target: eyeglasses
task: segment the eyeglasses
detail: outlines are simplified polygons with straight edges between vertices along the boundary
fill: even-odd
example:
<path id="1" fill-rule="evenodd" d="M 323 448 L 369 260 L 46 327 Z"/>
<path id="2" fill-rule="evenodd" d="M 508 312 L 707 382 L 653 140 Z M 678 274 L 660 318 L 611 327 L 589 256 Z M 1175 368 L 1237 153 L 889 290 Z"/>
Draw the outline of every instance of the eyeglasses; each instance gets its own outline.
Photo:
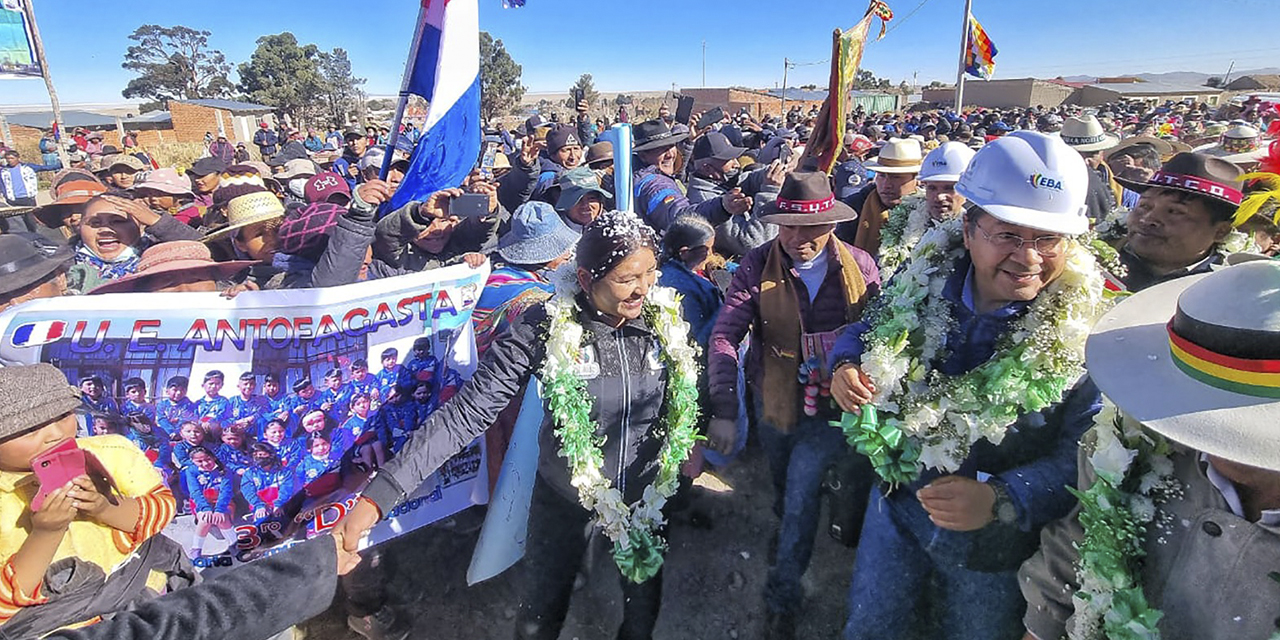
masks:
<path id="1" fill-rule="evenodd" d="M 1048 258 L 1055 257 L 1062 249 L 1066 240 L 1065 236 L 1058 235 L 1042 236 L 1031 239 L 1026 239 L 1016 234 L 1005 232 L 989 234 L 980 224 L 973 224 L 990 244 L 1002 252 L 1011 253 L 1021 250 L 1024 245 L 1030 245 L 1039 256 Z"/>

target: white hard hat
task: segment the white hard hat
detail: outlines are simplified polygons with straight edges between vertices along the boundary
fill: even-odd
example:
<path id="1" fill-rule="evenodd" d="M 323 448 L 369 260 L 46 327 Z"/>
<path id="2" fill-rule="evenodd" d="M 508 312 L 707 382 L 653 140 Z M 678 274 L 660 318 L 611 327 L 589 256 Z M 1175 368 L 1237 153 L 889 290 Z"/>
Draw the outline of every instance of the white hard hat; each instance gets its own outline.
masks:
<path id="1" fill-rule="evenodd" d="M 936 181 L 957 182 L 975 154 L 974 150 L 959 142 L 949 141 L 932 150 L 923 160 L 922 168 L 918 176 L 918 181 Z"/>
<path id="2" fill-rule="evenodd" d="M 957 193 L 996 218 L 1007 223 L 1055 233 L 1074 235 L 1086 232 L 1089 226 L 1085 203 L 1088 186 L 1088 169 L 1081 155 L 1057 137 L 1022 129 L 988 143 L 974 155 L 955 187 Z"/>

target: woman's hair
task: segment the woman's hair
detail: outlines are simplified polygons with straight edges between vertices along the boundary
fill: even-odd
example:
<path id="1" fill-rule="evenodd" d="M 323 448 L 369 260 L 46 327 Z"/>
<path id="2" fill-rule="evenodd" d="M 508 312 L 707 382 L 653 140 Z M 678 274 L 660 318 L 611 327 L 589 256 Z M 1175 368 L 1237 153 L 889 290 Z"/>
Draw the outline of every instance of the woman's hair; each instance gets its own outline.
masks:
<path id="1" fill-rule="evenodd" d="M 585 227 L 576 247 L 577 266 L 588 271 L 593 282 L 598 281 L 629 256 L 641 249 L 647 248 L 658 254 L 657 240 L 654 231 L 635 214 L 615 210 L 604 212 Z"/>
<path id="2" fill-rule="evenodd" d="M 715 237 L 715 229 L 705 218 L 699 215 L 682 215 L 674 220 L 668 227 L 662 239 L 663 259 L 679 259 L 679 253 L 682 248 L 700 247 Z"/>

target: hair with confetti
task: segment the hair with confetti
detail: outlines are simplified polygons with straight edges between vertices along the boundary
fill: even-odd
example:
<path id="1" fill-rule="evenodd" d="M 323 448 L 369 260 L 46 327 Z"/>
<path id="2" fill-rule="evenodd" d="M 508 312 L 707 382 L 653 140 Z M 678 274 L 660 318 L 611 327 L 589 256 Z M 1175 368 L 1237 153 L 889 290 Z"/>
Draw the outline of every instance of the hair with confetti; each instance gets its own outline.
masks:
<path id="1" fill-rule="evenodd" d="M 637 251 L 646 248 L 658 253 L 657 239 L 654 230 L 633 213 L 613 210 L 603 213 L 583 229 L 583 233 L 576 246 L 577 266 L 588 271 L 593 282 L 601 279 L 626 258 Z"/>

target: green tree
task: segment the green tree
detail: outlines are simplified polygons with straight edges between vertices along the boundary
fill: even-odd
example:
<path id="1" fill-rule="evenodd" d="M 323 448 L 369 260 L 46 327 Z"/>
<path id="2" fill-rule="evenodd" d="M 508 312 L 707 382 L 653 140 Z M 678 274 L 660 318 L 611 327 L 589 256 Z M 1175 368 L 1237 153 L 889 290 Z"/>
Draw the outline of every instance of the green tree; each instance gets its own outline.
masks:
<path id="1" fill-rule="evenodd" d="M 596 104 L 600 94 L 595 90 L 592 75 L 588 73 L 581 75 L 577 81 L 569 89 L 569 98 L 565 101 L 565 105 L 571 109 L 576 109 L 577 105 L 575 100 L 575 96 L 580 89 L 584 99 L 590 104 Z"/>
<path id="2" fill-rule="evenodd" d="M 481 31 L 480 39 L 481 112 L 485 120 L 492 120 L 497 117 L 513 112 L 523 98 L 526 88 L 521 83 L 522 67 L 512 59 L 501 40 L 496 40 L 487 32 Z"/>
<path id="3" fill-rule="evenodd" d="M 144 106 L 167 106 L 168 100 L 222 97 L 229 95 L 233 87 L 227 76 L 231 69 L 223 53 L 208 47 L 209 31 L 199 31 L 183 26 L 164 27 L 152 24 L 144 24 L 127 37 L 136 43 L 128 47 L 121 67 L 138 73 L 139 77 L 131 79 L 121 94 L 127 98 L 148 98 L 156 102 Z"/>
<path id="4" fill-rule="evenodd" d="M 319 69 L 324 82 L 324 99 L 327 109 L 326 115 L 336 124 L 345 124 L 358 115 L 364 102 L 361 87 L 366 82 L 366 78 L 358 78 L 353 75 L 351 63 L 345 50 L 341 48 L 336 48 L 329 52 L 319 52 Z"/>
<path id="5" fill-rule="evenodd" d="M 298 127 L 310 117 L 318 117 L 325 112 L 324 96 L 326 84 L 319 65 L 321 51 L 313 44 L 300 46 L 295 36 L 288 31 L 279 34 L 263 36 L 257 39 L 257 47 L 248 62 L 240 64 L 238 68 L 240 79 L 238 87 L 250 100 L 273 107 L 279 112 L 290 116 Z"/>

